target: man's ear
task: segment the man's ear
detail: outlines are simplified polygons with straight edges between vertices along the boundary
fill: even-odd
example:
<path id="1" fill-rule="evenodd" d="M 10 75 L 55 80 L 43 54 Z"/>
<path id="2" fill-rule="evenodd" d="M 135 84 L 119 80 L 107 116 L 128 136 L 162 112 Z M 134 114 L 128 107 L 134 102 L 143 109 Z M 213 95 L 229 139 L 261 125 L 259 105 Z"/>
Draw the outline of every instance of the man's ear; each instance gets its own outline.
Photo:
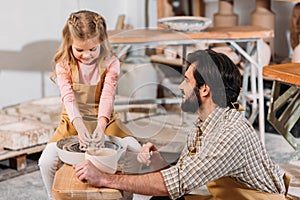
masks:
<path id="1" fill-rule="evenodd" d="M 206 96 L 210 93 L 210 89 L 208 85 L 205 84 L 201 86 L 199 90 L 200 90 L 200 95 L 205 96 Z"/>

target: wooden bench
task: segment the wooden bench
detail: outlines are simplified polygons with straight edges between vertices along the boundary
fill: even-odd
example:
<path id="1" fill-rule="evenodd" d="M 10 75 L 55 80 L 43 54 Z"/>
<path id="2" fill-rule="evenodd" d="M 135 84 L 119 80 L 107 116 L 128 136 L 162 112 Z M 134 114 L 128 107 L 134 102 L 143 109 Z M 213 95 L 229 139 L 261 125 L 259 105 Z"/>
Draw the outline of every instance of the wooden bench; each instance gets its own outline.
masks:
<path id="1" fill-rule="evenodd" d="M 296 151 L 292 159 L 300 159 L 300 144 L 292 134 L 291 130 L 299 119 L 300 115 L 300 63 L 287 63 L 285 64 L 280 64 L 267 66 L 263 68 L 263 75 L 265 78 L 273 80 L 271 99 L 267 119 L 273 126 L 288 142 Z M 287 87 L 283 92 L 282 86 Z"/>
<path id="2" fill-rule="evenodd" d="M 38 158 L 46 145 L 44 144 L 40 144 L 42 145 L 38 145 L 22 149 L 16 150 L 1 149 L 0 152 L 0 161 L 1 165 L 0 170 L 0 182 L 21 175 L 32 172 L 40 169 L 39 168 L 37 164 L 37 162 Z"/>
<path id="3" fill-rule="evenodd" d="M 56 172 L 55 176 L 52 191 L 54 199 L 59 200 L 97 200 L 95 199 L 111 200 L 122 199 L 122 194 L 119 190 L 107 188 L 100 188 L 94 187 L 86 183 L 81 181 L 76 177 L 74 168 L 69 165 L 65 164 Z"/>

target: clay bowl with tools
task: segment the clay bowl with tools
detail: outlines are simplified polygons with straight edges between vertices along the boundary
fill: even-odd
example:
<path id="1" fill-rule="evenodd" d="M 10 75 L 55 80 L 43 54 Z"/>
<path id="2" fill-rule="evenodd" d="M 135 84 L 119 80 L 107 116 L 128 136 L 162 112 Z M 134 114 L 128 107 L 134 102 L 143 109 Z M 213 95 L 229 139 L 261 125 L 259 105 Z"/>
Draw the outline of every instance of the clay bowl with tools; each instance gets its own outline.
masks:
<path id="1" fill-rule="evenodd" d="M 74 165 L 81 162 L 85 160 L 85 151 L 82 151 L 79 147 L 79 142 L 77 136 L 70 136 L 70 137 L 62 139 L 57 142 L 57 149 L 60 160 L 67 164 L 72 165 Z M 105 141 L 104 145 L 106 149 L 107 148 L 113 149 L 115 150 L 119 153 L 123 152 L 124 150 L 122 146 L 114 142 L 110 141 Z"/>
<path id="2" fill-rule="evenodd" d="M 171 17 L 167 17 L 158 19 L 158 23 L 161 27 L 166 29 L 171 30 L 182 32 L 198 32 L 203 31 L 211 25 L 212 21 L 208 18 L 201 17 L 195 16 L 173 16 Z"/>

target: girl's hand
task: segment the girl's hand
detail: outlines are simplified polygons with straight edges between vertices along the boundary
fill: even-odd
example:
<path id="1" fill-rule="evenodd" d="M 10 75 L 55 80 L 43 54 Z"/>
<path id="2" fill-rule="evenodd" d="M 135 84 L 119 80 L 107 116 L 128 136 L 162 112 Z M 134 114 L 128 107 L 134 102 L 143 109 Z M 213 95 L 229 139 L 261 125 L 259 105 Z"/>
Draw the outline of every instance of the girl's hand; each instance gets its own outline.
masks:
<path id="1" fill-rule="evenodd" d="M 99 149 L 100 148 L 104 147 L 105 138 L 104 131 L 100 124 L 98 122 L 98 124 L 91 137 L 92 139 L 92 143 L 91 148 Z"/>
<path id="2" fill-rule="evenodd" d="M 148 166 L 151 164 L 151 158 L 153 154 L 153 151 L 157 151 L 156 147 L 153 144 L 149 142 L 147 143 L 142 145 L 142 147 L 139 153 L 138 154 L 137 159 L 139 162 Z"/>
<path id="3" fill-rule="evenodd" d="M 80 117 L 73 119 L 73 124 L 75 128 L 78 133 L 78 138 L 80 145 L 80 149 L 82 150 L 86 150 L 89 145 L 91 138 L 90 134 L 87 129 L 83 122 L 82 118 L 78 118 Z"/>

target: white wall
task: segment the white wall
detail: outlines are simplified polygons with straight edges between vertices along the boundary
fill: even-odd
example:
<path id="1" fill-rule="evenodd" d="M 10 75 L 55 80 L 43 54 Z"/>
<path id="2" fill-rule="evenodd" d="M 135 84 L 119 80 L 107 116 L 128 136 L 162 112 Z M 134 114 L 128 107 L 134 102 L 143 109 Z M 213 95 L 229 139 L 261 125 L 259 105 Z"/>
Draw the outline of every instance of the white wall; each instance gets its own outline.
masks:
<path id="1" fill-rule="evenodd" d="M 30 0 L 25 1 L 17 0 L 9 0 L 4 3 L 2 2 L 0 9 L 0 25 L 1 29 L 0 46 L 0 92 L 0 108 L 6 106 L 16 104 L 28 100 L 41 97 L 42 93 L 42 81 L 43 74 L 37 70 L 39 66 L 30 65 L 30 61 L 36 61 L 38 54 L 35 53 L 29 54 L 24 59 L 24 47 L 26 50 L 26 45 L 40 41 L 59 40 L 62 16 L 61 9 L 61 0 L 55 0 L 48 1 Z M 53 84 L 47 83 L 47 92 L 44 94 L 55 95 L 59 94 Z M 46 46 L 45 49 L 36 50 L 47 52 Z M 19 67 L 24 63 L 25 68 Z M 17 61 L 22 64 L 17 65 Z M 49 64 L 49 70 L 51 70 L 50 63 Z M 46 70 L 44 66 L 40 67 Z M 29 62 L 26 62 L 28 58 Z"/>
<path id="2" fill-rule="evenodd" d="M 58 9 L 60 4 L 60 0 L 43 1 L 33 0 L 28 0 L 24 1 L 20 0 L 10 0 L 1 2 L 0 11 L 0 25 L 1 29 L 0 46 L 0 50 L 19 50 L 28 43 L 39 40 L 57 38 L 59 37 L 59 31 L 60 9 Z"/>
<path id="3" fill-rule="evenodd" d="M 53 0 L 49 1 L 31 0 L 21 1 L 23 0 L 9 0 L 1 4 L 0 11 L 0 25 L 1 29 L 0 46 L 0 50 L 8 50 L 17 51 L 22 49 L 22 47 L 31 42 L 42 40 L 47 40 L 51 39 L 56 40 L 60 40 L 61 30 L 69 14 L 74 11 L 81 9 L 87 9 L 95 11 L 103 15 L 107 22 L 108 29 L 114 29 L 119 14 L 126 14 L 126 23 L 134 24 L 134 27 L 142 27 L 144 24 L 144 9 L 140 9 L 144 7 L 144 0 L 72 0 Z"/>
<path id="4" fill-rule="evenodd" d="M 47 46 L 49 42 L 60 43 L 61 31 L 69 14 L 80 9 L 88 9 L 100 13 L 106 19 L 107 23 L 108 29 L 114 29 L 119 14 L 126 14 L 126 23 L 130 23 L 135 27 L 144 27 L 144 9 L 140 9 L 144 6 L 144 0 L 53 0 L 49 1 L 33 0 L 9 0 L 1 4 L 0 11 L 0 25 L 1 29 L 0 46 L 0 108 L 45 96 L 59 95 L 58 89 L 49 79 L 50 73 L 53 68 L 52 58 L 55 52 L 54 44 L 50 48 Z M 34 48 L 39 48 L 29 55 L 28 51 Z M 37 46 L 38 42 L 46 44 Z"/>
<path id="5" fill-rule="evenodd" d="M 135 28 L 139 28 L 144 27 L 145 18 L 144 9 L 145 0 L 51 0 L 47 1 L 37 0 L 2 0 L 0 10 L 0 25 L 1 29 L 0 46 L 0 108 L 32 99 L 39 98 L 44 94 L 46 96 L 59 95 L 57 88 L 49 79 L 49 74 L 53 67 L 51 60 L 55 50 L 55 45 L 60 42 L 61 30 L 69 14 L 80 9 L 88 9 L 98 12 L 103 15 L 107 22 L 108 29 L 114 29 L 119 14 L 126 14 L 125 23 L 129 23 Z M 290 16 L 294 3 L 277 1 L 272 1 L 272 9 L 276 15 L 275 42 L 275 52 L 280 56 L 288 56 L 288 45 L 285 33 L 288 29 Z M 255 7 L 255 0 L 244 0 L 240 1 L 236 0 L 233 11 L 239 15 L 239 24 L 244 25 L 249 24 L 249 16 Z M 157 18 L 156 7 L 156 0 L 149 0 L 149 27 L 155 27 Z M 217 12 L 218 0 L 205 0 L 206 4 L 206 16 L 212 18 L 213 14 Z M 37 48 L 32 54 L 28 53 L 28 49 Z M 48 43 L 52 44 L 51 49 Z M 43 75 L 40 71 L 44 71 Z M 43 79 L 45 84 L 43 87 Z"/>

